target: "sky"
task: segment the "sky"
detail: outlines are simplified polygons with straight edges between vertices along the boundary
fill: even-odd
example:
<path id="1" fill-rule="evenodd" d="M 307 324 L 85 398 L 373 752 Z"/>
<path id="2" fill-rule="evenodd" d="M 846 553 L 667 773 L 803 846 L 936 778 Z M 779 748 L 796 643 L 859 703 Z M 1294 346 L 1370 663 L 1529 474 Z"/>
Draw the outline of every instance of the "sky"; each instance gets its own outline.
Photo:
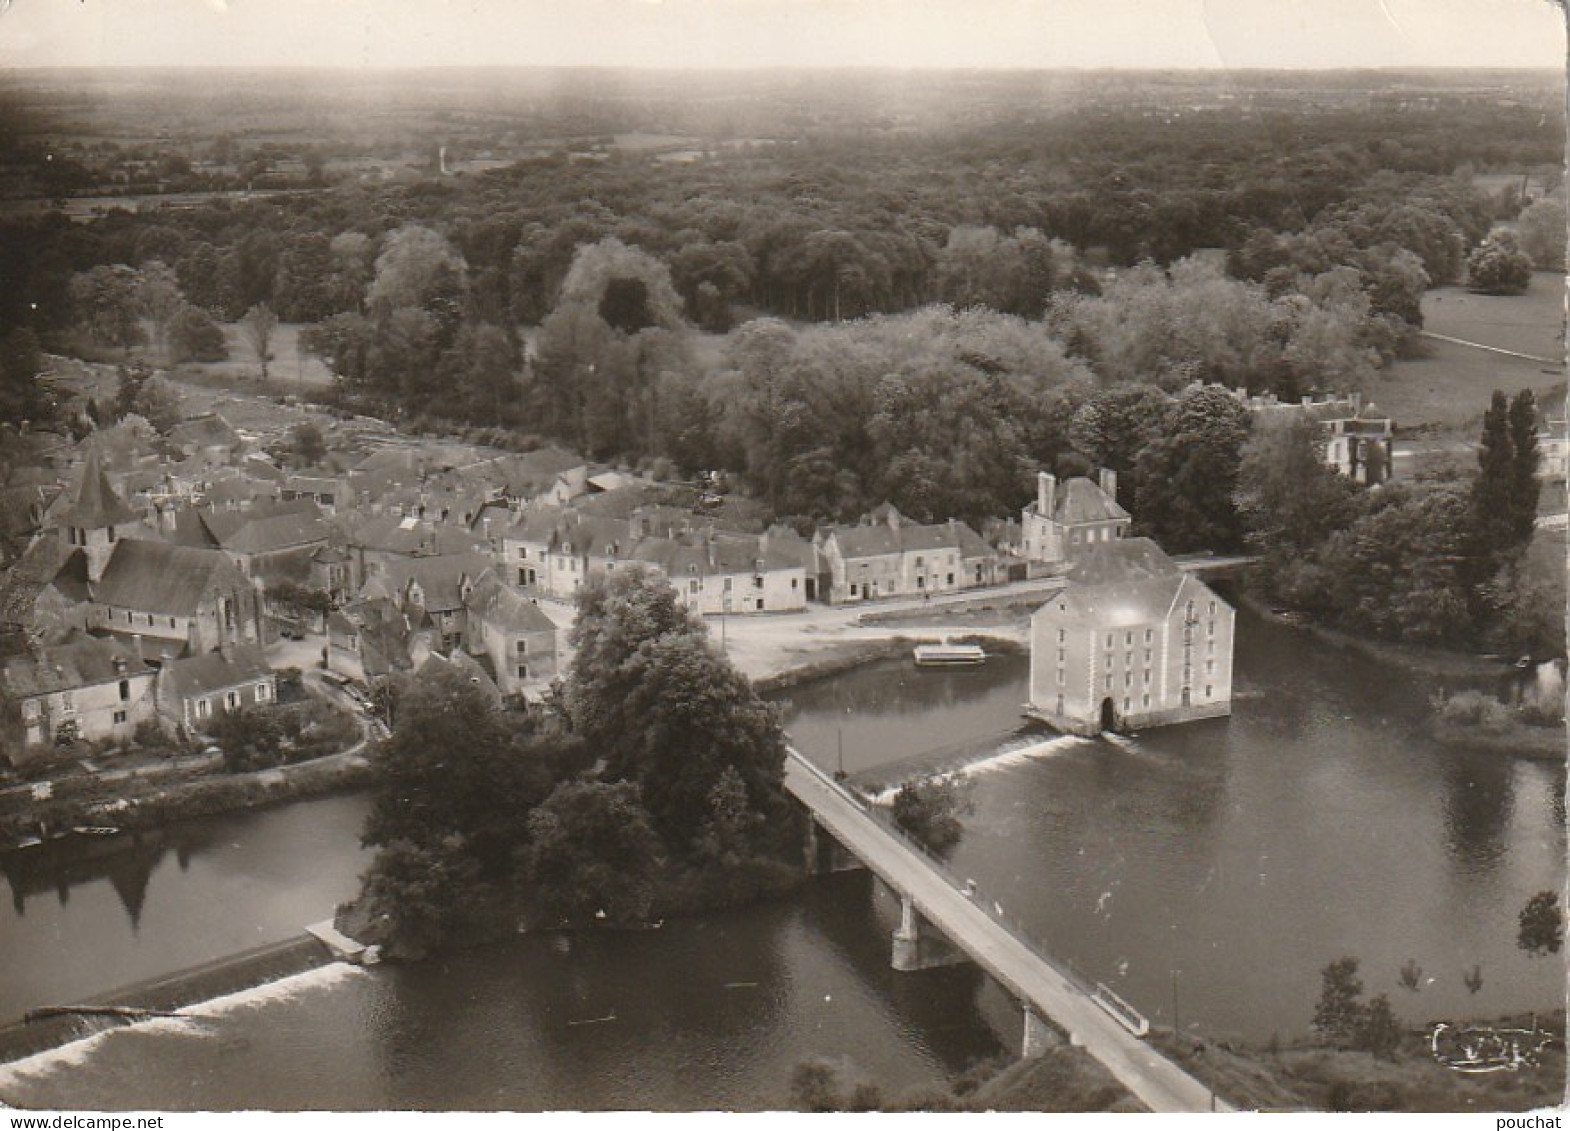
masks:
<path id="1" fill-rule="evenodd" d="M 0 0 L 0 67 L 181 65 L 403 67 L 466 65 L 693 67 L 1130 68 L 1563 67 L 1567 58 L 1564 13 L 1554 0 Z"/>

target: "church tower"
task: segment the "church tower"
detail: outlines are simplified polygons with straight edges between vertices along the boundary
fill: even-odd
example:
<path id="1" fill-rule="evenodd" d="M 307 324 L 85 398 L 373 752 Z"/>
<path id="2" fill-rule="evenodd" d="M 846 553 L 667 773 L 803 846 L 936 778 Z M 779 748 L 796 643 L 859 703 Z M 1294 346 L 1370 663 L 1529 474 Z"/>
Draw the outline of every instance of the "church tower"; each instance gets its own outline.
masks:
<path id="1" fill-rule="evenodd" d="M 104 473 L 97 447 L 91 447 L 78 480 L 68 488 L 52 512 L 52 522 L 63 546 L 82 550 L 86 559 L 89 582 L 97 583 L 102 577 L 118 538 L 140 520 L 113 489 Z"/>

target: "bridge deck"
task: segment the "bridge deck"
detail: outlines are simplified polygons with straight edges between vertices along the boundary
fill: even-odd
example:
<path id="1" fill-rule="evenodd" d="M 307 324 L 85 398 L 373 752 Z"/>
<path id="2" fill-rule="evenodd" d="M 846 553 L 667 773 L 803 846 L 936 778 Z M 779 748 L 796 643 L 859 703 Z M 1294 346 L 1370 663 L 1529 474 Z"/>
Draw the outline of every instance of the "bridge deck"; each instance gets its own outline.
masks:
<path id="1" fill-rule="evenodd" d="M 1072 980 L 964 894 L 931 863 L 867 813 L 861 804 L 793 749 L 786 763 L 785 783 L 788 790 L 812 811 L 817 820 L 883 880 L 912 899 L 919 913 L 1013 995 L 1062 1026 L 1146 1106 L 1155 1112 L 1212 1111 L 1211 1090 L 1121 1027 Z"/>

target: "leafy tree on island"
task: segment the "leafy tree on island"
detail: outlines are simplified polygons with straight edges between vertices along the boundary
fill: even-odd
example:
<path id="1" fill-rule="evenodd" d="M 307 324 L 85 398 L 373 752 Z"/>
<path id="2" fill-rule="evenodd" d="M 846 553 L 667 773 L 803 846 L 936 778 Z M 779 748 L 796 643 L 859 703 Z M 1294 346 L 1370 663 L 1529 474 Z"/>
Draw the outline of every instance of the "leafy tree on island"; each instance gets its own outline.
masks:
<path id="1" fill-rule="evenodd" d="M 488 879 L 502 880 L 510 874 L 516 851 L 526 842 L 525 815 L 548 796 L 559 775 L 579 769 L 586 755 L 576 743 L 549 730 L 543 722 L 502 713 L 480 688 L 448 668 L 419 682 L 409 681 L 399 695 L 393 736 L 372 750 L 371 759 L 378 780 L 362 841 L 371 846 L 386 846 L 400 840 L 427 850 L 455 839 Z"/>
<path id="2" fill-rule="evenodd" d="M 892 803 L 892 814 L 896 825 L 931 851 L 943 855 L 957 844 L 963 834 L 962 818 L 975 809 L 968 780 L 958 776 L 933 776 L 922 780 L 903 784 L 896 793 Z"/>
<path id="3" fill-rule="evenodd" d="M 480 864 L 473 858 L 463 837 L 453 832 L 426 844 L 399 838 L 383 843 L 362 880 L 358 905 L 374 917 L 373 930 L 361 932 L 375 936 L 388 958 L 420 958 L 441 946 L 469 912 L 481 874 Z"/>
<path id="4" fill-rule="evenodd" d="M 1533 537 L 1540 486 L 1536 476 L 1540 455 L 1537 434 L 1535 397 L 1525 389 L 1512 400 L 1496 389 L 1484 417 L 1478 452 L 1479 471 L 1471 490 L 1474 579 L 1480 583 L 1503 565 L 1515 559 Z"/>
<path id="5" fill-rule="evenodd" d="M 760 699 L 749 682 L 714 647 L 703 624 L 679 603 L 672 586 L 636 567 L 591 580 L 582 588 L 572 638 L 579 655 L 566 682 L 565 703 L 574 732 L 590 749 L 602 751 L 601 779 L 637 783 L 655 829 L 673 857 L 690 858 L 714 839 L 715 789 L 725 781 L 734 810 L 737 779 L 745 795 L 745 810 L 759 819 L 729 826 L 732 852 L 775 855 L 795 832 L 783 790 L 784 738 L 776 708 Z"/>
<path id="6" fill-rule="evenodd" d="M 1291 588 L 1289 576 L 1294 567 L 1335 532 L 1346 528 L 1357 514 L 1360 490 L 1353 482 L 1327 465 L 1324 459 L 1325 438 L 1317 423 L 1296 417 L 1288 423 L 1258 423 L 1243 448 L 1238 474 L 1237 507 L 1246 531 L 1245 540 L 1251 549 L 1267 557 L 1266 575 L 1281 583 L 1276 589 Z"/>
<path id="7" fill-rule="evenodd" d="M 524 855 L 526 871 L 545 916 L 579 924 L 601 919 L 609 925 L 641 924 L 648 920 L 655 893 L 655 880 L 663 863 L 660 839 L 654 831 L 636 785 L 629 782 L 571 781 L 560 784 L 528 817 L 529 843 Z"/>

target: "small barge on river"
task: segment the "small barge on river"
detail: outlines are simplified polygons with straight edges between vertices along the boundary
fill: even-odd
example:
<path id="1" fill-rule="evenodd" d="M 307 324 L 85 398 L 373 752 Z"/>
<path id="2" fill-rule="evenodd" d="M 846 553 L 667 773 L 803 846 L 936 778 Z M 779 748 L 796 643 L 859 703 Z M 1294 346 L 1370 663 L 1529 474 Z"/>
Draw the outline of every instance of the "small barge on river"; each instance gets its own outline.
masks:
<path id="1" fill-rule="evenodd" d="M 954 644 L 945 643 L 917 645 L 914 649 L 914 661 L 917 667 L 936 667 L 977 666 L 983 664 L 987 657 L 985 652 L 981 646 L 970 644 Z"/>

